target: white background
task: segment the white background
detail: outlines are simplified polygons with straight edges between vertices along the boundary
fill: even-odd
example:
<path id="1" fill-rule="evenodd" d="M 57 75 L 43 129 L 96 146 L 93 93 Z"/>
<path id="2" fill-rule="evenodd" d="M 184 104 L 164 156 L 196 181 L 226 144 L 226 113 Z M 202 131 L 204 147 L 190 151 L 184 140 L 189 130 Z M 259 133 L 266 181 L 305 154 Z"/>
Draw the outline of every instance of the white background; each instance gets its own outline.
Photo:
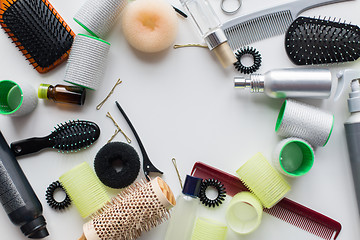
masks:
<path id="1" fill-rule="evenodd" d="M 59 123 L 75 119 L 91 120 L 99 124 L 101 131 L 100 139 L 89 149 L 75 154 L 61 154 L 51 150 L 46 150 L 18 159 L 22 168 L 42 203 L 50 234 L 49 239 L 76 239 L 82 235 L 82 225 L 88 219 L 82 219 L 74 206 L 63 212 L 56 212 L 47 205 L 44 195 L 47 186 L 73 167 L 85 161 L 91 164 L 97 152 L 107 141 L 115 130 L 113 123 L 105 115 L 108 110 L 133 141 L 132 146 L 140 153 L 134 136 L 113 101 L 119 101 L 137 130 L 154 165 L 164 172 L 163 177 L 171 187 L 175 195 L 179 195 L 180 189 L 176 173 L 171 161 L 172 157 L 176 158 L 182 178 L 189 174 L 195 161 L 201 161 L 233 174 L 243 163 L 257 152 L 261 152 L 270 160 L 272 151 L 280 139 L 274 131 L 276 118 L 283 100 L 270 98 L 263 94 L 251 94 L 233 87 L 233 76 L 240 74 L 232 68 L 223 69 L 213 54 L 206 49 L 200 48 L 169 49 L 158 54 L 143 54 L 130 47 L 123 36 L 119 24 L 106 39 L 112 44 L 110 52 L 108 68 L 102 85 L 98 91 L 88 91 L 85 105 L 81 107 L 58 104 L 42 99 L 33 113 L 20 118 L 13 118 L 6 116 L 0 116 L 0 128 L 8 143 L 18 140 L 35 136 L 45 136 Z M 306 176 L 290 181 L 292 190 L 287 197 L 324 214 L 340 222 L 343 228 L 338 239 L 347 240 L 360 239 L 360 224 L 348 157 L 343 125 L 349 114 L 347 110 L 347 91 L 337 102 L 333 102 L 333 94 L 331 98 L 323 101 L 316 100 L 307 102 L 332 112 L 335 116 L 335 124 L 333 133 L 327 145 L 316 150 L 316 160 L 312 169 Z M 1 71 L 0 78 L 31 83 L 36 89 L 40 83 L 62 84 L 66 63 L 43 75 L 34 70 L 10 41 L 5 34 L 0 34 L 1 57 L 0 61 Z M 262 223 L 257 231 L 248 236 L 238 236 L 229 231 L 228 239 L 318 239 L 313 236 L 271 216 L 264 214 Z M 284 35 L 255 43 L 251 45 L 262 53 L 263 62 L 258 74 L 275 68 L 296 67 L 288 60 L 284 47 Z M 350 1 L 310 10 L 303 13 L 304 16 L 328 16 L 340 18 L 360 25 L 360 1 Z M 83 1 L 53 0 L 50 2 L 76 33 L 87 33 L 71 19 L 81 6 Z M 179 18 L 179 30 L 175 44 L 197 43 L 202 42 L 190 21 Z M 19 228 L 11 223 L 4 211 L 0 210 L 1 239 L 25 239 Z M 244 0 L 242 7 L 237 16 L 268 8 L 287 1 Z M 144 234 L 141 239 L 163 239 L 167 226 L 167 222 Z M 103 100 L 119 77 L 124 81 L 98 112 L 94 107 Z M 220 0 L 209 0 L 222 21 L 229 18 L 220 11 Z M 334 73 L 343 68 L 360 68 L 358 63 L 335 65 L 329 66 Z M 224 222 L 225 208 L 221 207 L 212 217 Z M 170 3 L 182 9 L 180 3 L 175 0 L 169 0 Z M 124 137 L 120 133 L 114 140 L 125 142 Z M 202 209 L 202 215 L 214 214 L 206 209 Z M 333 92 L 337 86 L 334 74 Z M 143 177 L 142 170 L 138 179 Z"/>

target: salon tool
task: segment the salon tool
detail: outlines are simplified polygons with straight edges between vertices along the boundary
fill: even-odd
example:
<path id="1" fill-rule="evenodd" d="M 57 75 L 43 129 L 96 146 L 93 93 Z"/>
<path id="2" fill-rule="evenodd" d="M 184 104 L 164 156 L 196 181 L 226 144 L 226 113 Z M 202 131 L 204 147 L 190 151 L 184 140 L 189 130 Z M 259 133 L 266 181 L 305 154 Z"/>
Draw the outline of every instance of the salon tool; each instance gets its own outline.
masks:
<path id="1" fill-rule="evenodd" d="M 92 35 L 99 38 L 105 38 L 110 31 L 128 2 L 127 0 L 87 0 L 78 11 L 74 16 L 74 20 L 82 27 Z"/>
<path id="2" fill-rule="evenodd" d="M 61 184 L 70 198 L 72 202 L 76 207 L 82 217 L 85 218 L 94 214 L 100 209 L 107 203 L 111 200 L 106 192 L 105 187 L 99 180 L 90 166 L 87 162 L 83 162 L 60 176 L 59 180 Z"/>
<path id="3" fill-rule="evenodd" d="M 185 181 L 182 191 L 176 200 L 176 206 L 172 209 L 171 217 L 168 224 L 167 231 L 165 236 L 165 240 L 180 240 L 191 239 L 191 236 L 193 229 L 196 216 L 199 205 L 198 195 L 199 195 L 202 179 L 187 175 Z"/>
<path id="4" fill-rule="evenodd" d="M 172 6 L 175 11 L 180 15 L 185 18 L 189 17 L 186 15 L 188 14 L 186 14 L 182 11 L 174 6 Z"/>
<path id="5" fill-rule="evenodd" d="M 275 130 L 279 136 L 286 137 L 294 137 L 298 138 L 303 139 L 310 143 L 312 147 L 321 146 L 325 146 L 330 138 L 332 131 L 334 123 L 334 116 L 330 113 L 310 105 L 300 102 L 293 100 L 285 100 L 279 112 L 278 117 L 276 123 Z"/>
<path id="6" fill-rule="evenodd" d="M 112 120 L 117 129 L 114 135 L 113 136 L 113 137 L 119 132 L 121 132 L 129 144 L 131 143 L 131 139 L 127 136 L 119 126 L 110 113 L 111 112 L 107 112 L 106 116 Z M 111 141 L 113 138 L 111 138 L 108 142 L 108 143 L 111 142 Z"/>
<path id="7" fill-rule="evenodd" d="M 46 221 L 42 214 L 42 206 L 21 168 L 19 164 L 0 131 L 0 181 L 1 185 L 0 192 L 0 201 L 5 211 L 12 223 L 19 226 L 24 235 L 30 238 L 40 239 L 49 235 L 49 234 L 46 228 Z"/>
<path id="8" fill-rule="evenodd" d="M 236 172 L 242 182 L 249 188 L 251 192 L 255 194 L 265 208 L 271 208 L 283 198 L 290 191 L 291 187 L 275 169 L 270 165 L 266 159 L 261 153 L 257 153 L 239 168 Z"/>
<path id="9" fill-rule="evenodd" d="M 206 43 L 210 51 L 213 51 L 224 68 L 229 66 L 236 62 L 235 56 L 227 43 L 227 39 L 224 33 L 221 29 L 221 23 L 210 4 L 207 0 L 180 0 L 180 1 L 191 17 L 193 24 L 197 29 L 201 37 Z"/>
<path id="10" fill-rule="evenodd" d="M 194 230 L 192 235 L 191 240 L 224 240 L 226 239 L 227 231 L 227 226 L 224 224 L 220 222 L 211 219 L 203 218 L 197 218 L 196 222 L 195 223 Z"/>
<path id="11" fill-rule="evenodd" d="M 227 223 L 231 229 L 235 232 L 239 234 L 248 234 L 252 232 L 258 228 L 261 222 L 263 210 L 263 208 L 258 198 L 253 194 L 249 192 L 245 191 L 238 193 L 232 198 L 226 211 L 226 219 Z"/>
<path id="12" fill-rule="evenodd" d="M 216 179 L 204 179 L 201 184 L 199 195 L 199 199 L 202 204 L 208 207 L 216 207 L 222 204 L 222 203 L 225 199 L 226 195 L 226 191 L 224 186 L 221 182 Z M 215 188 L 218 194 L 216 198 L 214 199 L 210 199 L 206 194 L 206 192 L 209 187 L 211 187 Z"/>
<path id="13" fill-rule="evenodd" d="M 336 63 L 354 61 L 360 57 L 360 29 L 358 26 L 345 23 L 340 23 L 340 20 L 335 22 L 335 20 L 326 19 L 303 17 L 299 17 L 291 24 L 285 36 L 285 49 L 290 60 L 297 65 L 308 65 L 321 64 Z"/>
<path id="14" fill-rule="evenodd" d="M 5 31 L 26 58 L 39 73 L 44 73 L 54 68 L 67 59 L 75 34 L 61 17 L 59 14 L 47 0 L 0 0 L 0 25 Z"/>
<path id="15" fill-rule="evenodd" d="M 299 177 L 304 175 L 309 172 L 313 165 L 314 161 L 314 151 L 310 144 L 304 140 L 297 138 L 288 138 L 279 142 L 275 148 L 273 154 L 273 165 L 278 171 L 286 176 L 291 177 Z"/>
<path id="16" fill-rule="evenodd" d="M 173 207 L 176 203 L 172 192 L 168 185 L 160 178 L 157 177 L 149 182 L 142 181 L 136 183 L 124 190 L 115 197 L 95 215 L 93 219 L 85 224 L 84 223 L 83 230 L 84 234 L 80 239 L 94 240 L 103 239 L 117 239 L 130 240 L 138 238 L 143 232 L 148 231 L 160 224 L 169 217 L 169 209 Z"/>
<path id="17" fill-rule="evenodd" d="M 111 142 L 103 146 L 98 152 L 95 157 L 94 163 L 94 167 L 96 174 L 102 183 L 108 187 L 118 189 L 126 187 L 132 184 L 136 179 L 138 175 L 140 168 L 140 162 L 139 157 L 136 151 L 133 147 L 128 144 L 120 142 Z M 122 169 L 118 170 L 116 169 L 116 165 L 120 165 Z"/>
<path id="18" fill-rule="evenodd" d="M 255 72 L 260 68 L 262 59 L 260 53 L 255 48 L 251 47 L 246 47 L 242 48 L 235 53 L 237 61 L 234 63 L 235 69 L 245 74 L 250 74 Z M 242 63 L 242 58 L 245 56 L 251 56 L 253 59 L 253 64 L 250 66 L 244 66 Z"/>
<path id="19" fill-rule="evenodd" d="M 9 80 L 0 80 L 0 114 L 6 115 L 14 117 L 23 116 L 31 112 L 36 108 L 38 101 L 35 89 L 31 85 L 27 83 L 17 83 L 13 81 Z"/>
<path id="20" fill-rule="evenodd" d="M 55 101 L 53 102 L 57 102 L 68 103 L 78 105 L 83 105 L 85 101 L 86 94 L 86 90 L 83 88 L 76 86 L 67 86 L 58 84 L 54 86 L 49 84 L 40 84 L 39 88 L 38 89 L 38 98 L 43 99 L 49 99 Z"/>
<path id="21" fill-rule="evenodd" d="M 250 88 L 251 93 L 264 93 L 270 97 L 275 98 L 311 98 L 320 99 L 327 98 L 331 95 L 332 78 L 330 70 L 326 69 L 304 68 L 288 68 L 286 69 L 277 69 L 271 70 L 263 74 L 251 74 L 249 78 L 241 76 L 234 77 L 234 84 L 235 88 Z"/>
<path id="22" fill-rule="evenodd" d="M 69 196 L 59 181 L 55 181 L 49 185 L 46 191 L 45 197 L 47 202 L 50 207 L 56 210 L 61 210 L 65 209 L 71 205 L 71 200 Z M 61 190 L 65 193 L 65 197 L 61 202 L 57 201 L 54 197 L 54 194 L 57 189 Z"/>
<path id="23" fill-rule="evenodd" d="M 35 137 L 23 140 L 18 141 L 11 143 L 11 148 L 15 156 L 20 156 L 28 154 L 37 152 L 45 148 L 52 148 L 57 149 L 62 152 L 75 152 L 79 151 L 83 148 L 85 149 L 94 143 L 98 139 L 100 134 L 100 130 L 97 124 L 93 122 L 82 120 L 73 120 L 56 126 L 54 131 L 50 134 L 44 137 Z"/>
<path id="24" fill-rule="evenodd" d="M 302 12 L 309 9 L 325 5 L 350 0 L 297 0 L 270 8 L 266 9 L 243 16 L 240 16 L 224 23 L 221 27 L 227 38 L 231 49 L 235 50 L 243 46 L 275 36 L 285 33 L 287 29 L 298 15 Z"/>
<path id="25" fill-rule="evenodd" d="M 99 88 L 103 79 L 104 74 L 107 63 L 107 58 L 110 47 L 110 43 L 107 42 L 101 39 L 83 34 L 78 34 L 75 38 L 68 61 L 66 67 L 65 72 L 64 81 L 81 87 L 90 89 L 95 90 Z"/>
<path id="26" fill-rule="evenodd" d="M 242 4 L 242 0 L 237 0 L 238 4 L 235 9 L 231 10 L 228 10 L 225 6 L 225 1 L 227 0 L 221 0 L 220 7 L 223 12 L 224 13 L 230 15 L 237 13 L 240 9 Z"/>
<path id="27" fill-rule="evenodd" d="M 360 138 L 360 86 L 359 82 L 360 76 L 360 71 L 351 69 L 347 69 L 338 73 L 339 85 L 336 98 L 338 99 L 341 94 L 345 88 L 345 86 L 349 86 L 351 83 L 351 92 L 349 93 L 348 104 L 348 109 L 350 113 L 350 116 L 344 124 L 350 161 L 352 173 L 357 200 L 359 215 L 360 213 L 360 150 L 359 146 Z"/>
<path id="28" fill-rule="evenodd" d="M 96 106 L 96 110 L 100 110 L 101 108 L 108 99 L 113 93 L 116 87 L 122 83 L 123 82 L 119 79 L 121 78 L 119 78 L 109 93 L 106 97 L 101 103 Z"/>
<path id="29" fill-rule="evenodd" d="M 164 173 L 162 172 L 155 167 L 150 160 L 140 139 L 136 131 L 131 122 L 124 111 L 121 107 L 119 103 L 116 100 L 115 104 L 116 102 L 117 107 L 127 122 L 133 133 L 137 141 L 141 151 L 143 158 L 143 171 L 147 180 L 150 180 L 149 175 L 152 172 L 156 172 L 162 174 Z"/>
<path id="30" fill-rule="evenodd" d="M 337 239 L 342 227 L 340 223 L 324 215 L 302 205 L 287 198 L 284 198 L 270 209 L 262 209 L 267 213 L 290 224 L 302 229 L 323 239 Z M 222 182 L 226 188 L 228 195 L 233 196 L 242 191 L 249 191 L 239 178 L 201 162 L 196 162 L 193 167 L 190 175 L 204 179 L 209 178 L 215 178 Z"/>

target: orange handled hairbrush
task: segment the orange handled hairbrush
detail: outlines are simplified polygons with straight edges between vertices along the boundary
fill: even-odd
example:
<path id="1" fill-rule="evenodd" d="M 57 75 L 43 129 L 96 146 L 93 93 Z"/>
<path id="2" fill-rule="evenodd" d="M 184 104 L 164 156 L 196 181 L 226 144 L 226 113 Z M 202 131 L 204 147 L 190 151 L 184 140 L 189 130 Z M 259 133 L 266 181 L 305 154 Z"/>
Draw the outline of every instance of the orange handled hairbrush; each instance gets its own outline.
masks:
<path id="1" fill-rule="evenodd" d="M 40 73 L 44 73 L 54 68 L 67 59 L 74 39 L 75 34 L 49 2 L 46 0 L 0 0 L 0 25 L 5 31 L 30 63 Z"/>

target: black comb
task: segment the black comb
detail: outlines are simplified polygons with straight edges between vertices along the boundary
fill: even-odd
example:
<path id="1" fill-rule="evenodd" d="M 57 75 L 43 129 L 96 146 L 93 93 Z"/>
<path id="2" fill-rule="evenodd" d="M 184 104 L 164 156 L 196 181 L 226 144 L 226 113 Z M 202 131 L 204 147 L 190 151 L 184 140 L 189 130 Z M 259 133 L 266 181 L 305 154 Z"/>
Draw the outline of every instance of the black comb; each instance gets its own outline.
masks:
<path id="1" fill-rule="evenodd" d="M 75 35 L 70 28 L 47 0 L 0 0 L 0 23 L 2 27 L 30 63 L 38 72 L 43 73 L 50 70 L 62 62 L 68 57 Z"/>
<path id="2" fill-rule="evenodd" d="M 122 109 L 120 105 L 116 100 L 115 102 L 119 110 L 120 111 L 130 127 L 139 145 L 143 158 L 143 169 L 146 179 L 150 181 L 149 174 L 151 172 L 156 172 L 162 174 L 163 174 L 163 172 L 157 169 L 152 163 L 149 158 L 141 141 L 137 133 L 130 120 L 127 116 L 123 109 Z"/>
<path id="3" fill-rule="evenodd" d="M 297 65 L 308 65 L 321 64 L 336 63 L 354 61 L 358 59 L 360 55 L 360 29 L 358 26 L 349 24 L 332 21 L 324 19 L 320 19 L 304 17 L 299 17 L 292 23 L 287 32 L 285 38 L 285 47 L 288 56 L 293 63 Z"/>
<path id="4" fill-rule="evenodd" d="M 76 152 L 84 148 L 85 149 L 93 143 L 99 138 L 100 132 L 98 125 L 92 122 L 88 121 L 80 120 L 75 121 L 70 121 L 63 124 L 57 125 L 52 133 L 47 136 L 43 137 L 36 137 L 18 141 L 11 143 L 11 148 L 15 155 L 16 156 L 21 156 L 27 154 L 33 153 L 45 148 L 52 148 L 57 149 L 61 152 Z"/>

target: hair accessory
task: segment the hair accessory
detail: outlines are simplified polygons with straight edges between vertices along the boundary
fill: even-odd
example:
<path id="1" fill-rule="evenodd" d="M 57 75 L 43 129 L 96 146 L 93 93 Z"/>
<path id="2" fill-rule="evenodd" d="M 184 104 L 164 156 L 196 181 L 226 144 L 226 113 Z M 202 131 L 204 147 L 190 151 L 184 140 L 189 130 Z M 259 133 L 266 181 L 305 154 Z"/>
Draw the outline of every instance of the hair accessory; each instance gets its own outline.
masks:
<path id="1" fill-rule="evenodd" d="M 133 183 L 136 179 L 138 175 L 140 168 L 140 162 L 139 157 L 137 153 L 133 147 L 128 144 L 120 142 L 112 142 L 108 143 L 99 150 L 95 157 L 94 166 L 96 174 L 102 183 L 110 188 L 114 188 L 118 189 L 126 187 Z M 115 167 L 116 165 L 120 165 L 122 168 L 118 172 Z"/>
<path id="2" fill-rule="evenodd" d="M 74 16 L 74 20 L 82 27 L 92 35 L 99 38 L 104 38 L 109 32 L 112 28 L 116 21 L 128 2 L 127 0 L 87 0 L 78 11 Z"/>
<path id="3" fill-rule="evenodd" d="M 286 137 L 294 137 L 303 139 L 310 143 L 313 146 L 325 146 L 329 139 L 331 135 L 333 127 L 334 121 L 334 117 L 333 115 L 315 107 L 299 102 L 292 100 L 285 100 L 280 110 L 277 120 L 275 130 L 279 136 Z"/>
<path id="4" fill-rule="evenodd" d="M 109 93 L 106 97 L 101 103 L 96 106 L 96 109 L 99 110 L 100 110 L 103 105 L 113 93 L 116 87 L 117 86 L 123 82 L 119 79 L 121 78 L 119 78 Z"/>
<path id="5" fill-rule="evenodd" d="M 305 65 L 322 64 L 355 61 L 360 57 L 360 29 L 358 26 L 339 22 L 332 21 L 324 19 L 320 19 L 305 17 L 299 17 L 292 23 L 287 32 L 285 38 L 285 48 L 288 56 L 293 63 L 297 65 Z"/>
<path id="6" fill-rule="evenodd" d="M 246 74 L 250 74 L 255 72 L 260 68 L 262 59 L 260 53 L 255 48 L 251 47 L 244 47 L 246 48 L 242 48 L 235 53 L 237 60 L 234 64 L 235 68 L 242 73 Z M 253 65 L 251 66 L 244 66 L 241 61 L 243 57 L 244 56 L 252 56 L 253 60 Z"/>
<path id="7" fill-rule="evenodd" d="M 71 205 L 71 201 L 65 190 L 62 186 L 59 181 L 55 181 L 49 185 L 46 191 L 45 197 L 47 202 L 50 207 L 55 209 L 58 210 L 62 210 L 66 208 Z M 54 194 L 56 190 L 56 189 L 60 189 L 64 191 L 65 195 L 65 197 L 63 201 L 59 202 L 54 198 Z"/>
<path id="8" fill-rule="evenodd" d="M 116 122 L 109 112 L 107 112 L 106 116 L 112 120 L 117 129 L 116 129 L 115 133 L 112 137 L 108 142 L 108 143 L 112 141 L 112 139 L 116 136 L 118 132 L 121 132 L 124 136 L 128 143 L 131 143 L 131 139 L 126 135 Z"/>
<path id="9" fill-rule="evenodd" d="M 84 235 L 83 235 L 82 239 L 92 240 L 103 239 L 117 239 L 130 240 L 138 238 L 143 232 L 148 231 L 160 224 L 169 217 L 169 209 L 175 205 L 175 200 L 172 192 L 168 185 L 160 178 L 157 177 L 149 182 L 142 181 L 134 184 L 123 191 L 114 198 L 96 214 L 94 218 L 83 226 Z"/>
<path id="10" fill-rule="evenodd" d="M 100 134 L 100 130 L 97 124 L 93 122 L 82 120 L 78 120 L 74 121 L 71 121 L 58 125 L 52 133 L 44 137 L 35 137 L 23 140 L 18 141 L 11 143 L 11 148 L 15 155 L 16 156 L 20 156 L 36 152 L 41 150 L 45 148 L 55 148 L 64 153 L 80 151 L 83 147 L 85 149 L 94 143 L 98 139 Z"/>
<path id="11" fill-rule="evenodd" d="M 75 34 L 47 0 L 2 0 L 0 3 L 0 25 L 5 31 L 26 58 L 38 72 L 43 73 L 47 72 L 67 59 Z"/>
<path id="12" fill-rule="evenodd" d="M 117 107 L 122 114 L 132 131 L 137 141 L 141 151 L 143 158 L 143 171 L 147 180 L 150 180 L 149 175 L 150 172 L 156 172 L 162 174 L 164 173 L 162 172 L 155 167 L 150 160 L 140 139 L 135 129 L 124 111 L 121 107 L 119 103 L 116 100 L 115 104 L 116 102 Z"/>
<path id="13" fill-rule="evenodd" d="M 241 180 L 250 190 L 253 193 L 257 196 L 262 204 L 266 208 L 271 208 L 281 200 L 287 193 L 291 189 L 290 185 L 286 182 L 276 170 L 272 167 L 261 153 L 257 153 L 236 171 L 237 174 Z"/>
<path id="14" fill-rule="evenodd" d="M 96 90 L 101 84 L 105 70 L 107 62 L 107 57 L 110 47 L 110 43 L 98 38 L 82 34 L 78 34 L 75 38 L 68 61 L 65 72 L 64 81 L 76 85 L 93 90 Z"/>
<path id="15" fill-rule="evenodd" d="M 275 98 L 286 98 L 290 97 L 295 98 L 309 98 L 322 99 L 327 98 L 331 95 L 332 81 L 332 76 L 329 69 L 301 68 L 288 68 L 286 69 L 274 69 L 262 74 L 252 74 L 247 78 L 239 76 L 234 77 L 234 86 L 241 89 L 250 88 L 251 93 L 264 93 L 270 97 Z"/>
<path id="16" fill-rule="evenodd" d="M 342 228 L 340 223 L 324 215 L 287 198 L 283 198 L 282 200 L 270 209 L 262 209 L 267 213 L 294 226 L 302 229 L 323 239 L 330 240 L 337 239 L 338 236 Z M 228 173 L 208 165 L 201 162 L 196 162 L 191 172 L 192 176 L 203 178 L 214 178 L 218 179 L 223 183 L 227 190 L 227 195 L 233 196 L 240 192 L 249 190 L 238 177 L 236 177 Z"/>
<path id="17" fill-rule="evenodd" d="M 107 194 L 104 187 L 91 168 L 87 162 L 83 162 L 83 163 L 76 166 L 67 172 L 60 176 L 59 180 L 61 184 L 76 207 L 82 217 L 85 218 L 93 214 L 98 210 L 103 207 L 106 203 L 110 201 L 110 197 Z"/>
<path id="18" fill-rule="evenodd" d="M 199 198 L 202 203 L 203 204 L 208 207 L 213 207 L 221 205 L 224 200 L 225 200 L 226 194 L 225 188 L 224 186 L 221 182 L 216 179 L 204 179 L 202 182 L 200 189 L 199 196 Z M 218 196 L 214 199 L 207 198 L 206 191 L 208 188 L 209 187 L 213 187 L 217 190 L 218 194 Z"/>
<path id="19" fill-rule="evenodd" d="M 9 80 L 0 80 L 0 114 L 12 116 L 16 117 L 25 115 L 31 112 L 36 108 L 38 101 L 36 91 L 30 84 L 24 83 L 17 83 L 13 81 Z"/>
<path id="20" fill-rule="evenodd" d="M 180 185 L 180 186 L 182 190 L 183 186 L 180 174 L 177 167 L 176 159 L 174 158 L 172 158 L 172 162 L 176 171 Z"/>
<path id="21" fill-rule="evenodd" d="M 240 10 L 242 4 L 242 0 L 237 0 L 238 4 L 236 8 L 236 9 L 230 11 L 226 9 L 224 5 L 225 1 L 226 0 L 221 0 L 221 4 L 220 5 L 221 9 L 225 14 L 229 14 L 230 15 L 234 14 Z"/>
<path id="22" fill-rule="evenodd" d="M 201 37 L 206 43 L 210 51 L 213 51 L 224 68 L 229 66 L 236 62 L 235 56 L 230 48 L 226 37 L 221 29 L 220 30 L 221 23 L 218 17 L 215 13 L 210 3 L 206 0 L 196 0 L 192 1 L 188 0 L 180 0 L 180 1 L 184 7 L 190 14 L 193 24 L 197 29 Z"/>
<path id="23" fill-rule="evenodd" d="M 278 143 L 274 151 L 273 156 L 273 164 L 276 169 L 281 173 L 287 176 L 292 177 L 298 177 L 306 174 L 312 168 L 314 161 L 314 152 L 310 144 L 303 140 L 298 138 L 287 138 Z"/>
<path id="24" fill-rule="evenodd" d="M 309 9 L 325 5 L 349 0 L 298 0 L 294 1 L 256 12 L 243 16 L 232 19 L 224 23 L 221 27 L 225 34 L 229 42 L 230 47 L 234 50 L 252 43 L 285 33 L 287 29 L 295 18 L 302 12 Z"/>
<path id="25" fill-rule="evenodd" d="M 237 194 L 232 198 L 228 207 L 226 211 L 226 219 L 227 223 L 232 230 L 239 234 L 248 234 L 252 232 L 259 227 L 262 217 L 263 209 L 261 204 L 258 198 L 253 194 L 249 192 L 244 191 Z"/>
<path id="26" fill-rule="evenodd" d="M 226 239 L 227 231 L 227 226 L 220 222 L 205 218 L 197 218 L 192 235 L 191 240 L 224 240 Z"/>

